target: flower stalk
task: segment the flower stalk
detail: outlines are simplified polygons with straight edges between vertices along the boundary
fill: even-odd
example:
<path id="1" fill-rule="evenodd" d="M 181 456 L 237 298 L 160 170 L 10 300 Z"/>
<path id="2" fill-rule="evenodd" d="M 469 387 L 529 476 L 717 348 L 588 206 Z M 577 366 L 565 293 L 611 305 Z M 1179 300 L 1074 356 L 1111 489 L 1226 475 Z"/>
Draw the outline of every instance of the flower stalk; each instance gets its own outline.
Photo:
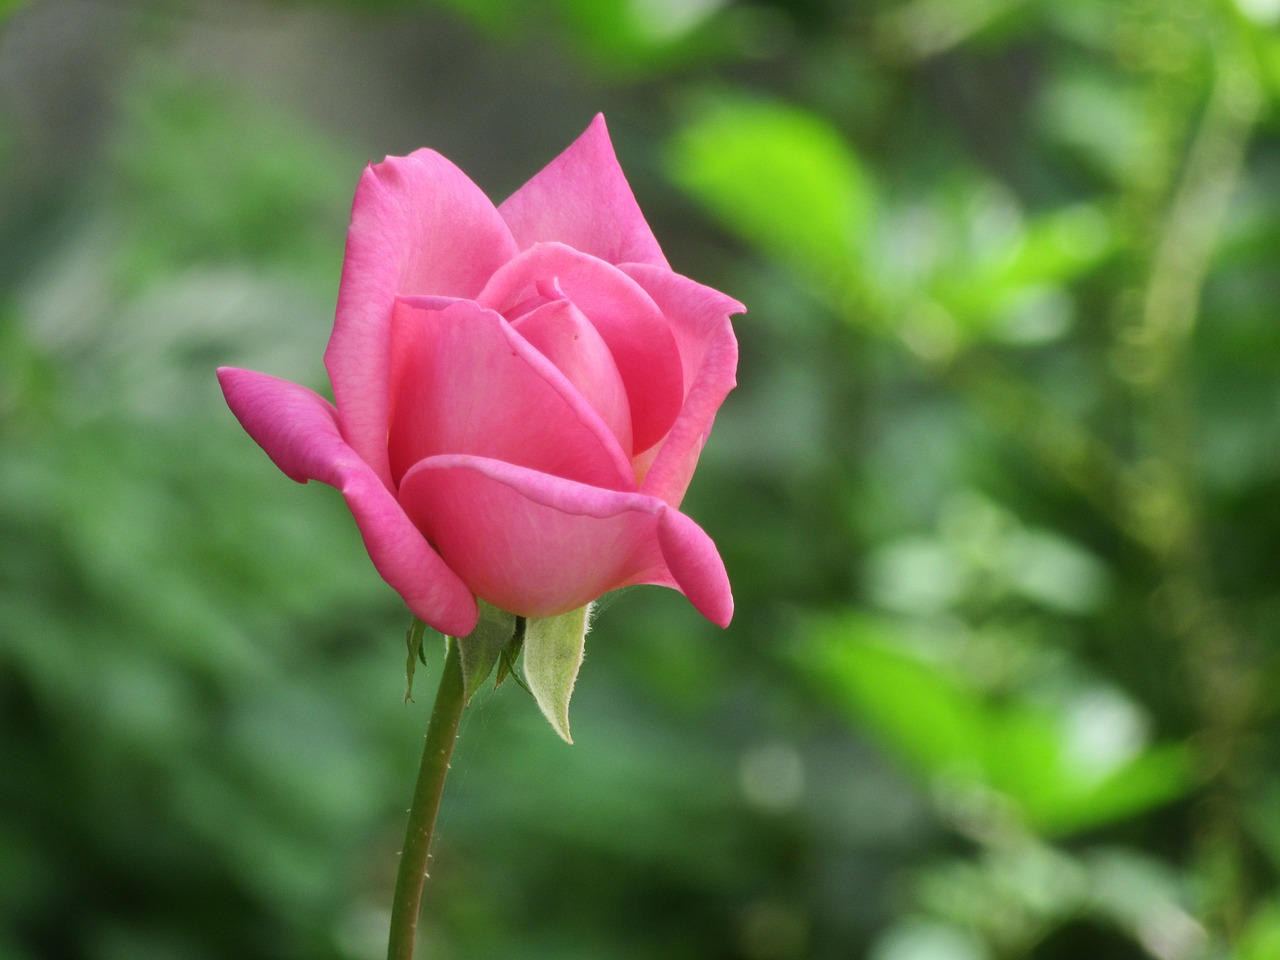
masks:
<path id="1" fill-rule="evenodd" d="M 433 832 L 462 712 L 466 701 L 459 641 L 448 637 L 446 658 L 428 725 L 420 767 L 411 805 L 397 873 L 392 907 L 387 960 L 413 960 L 414 948 L 422 894 L 427 874 Z"/>

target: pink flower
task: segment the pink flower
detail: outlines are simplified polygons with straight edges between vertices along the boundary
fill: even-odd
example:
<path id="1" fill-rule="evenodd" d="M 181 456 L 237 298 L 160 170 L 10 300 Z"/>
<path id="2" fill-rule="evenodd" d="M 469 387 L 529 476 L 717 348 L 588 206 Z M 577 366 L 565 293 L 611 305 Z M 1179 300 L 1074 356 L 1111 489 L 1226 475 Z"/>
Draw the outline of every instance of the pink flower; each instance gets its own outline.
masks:
<path id="1" fill-rule="evenodd" d="M 672 271 L 641 214 L 614 154 L 602 116 L 574 143 L 498 208 L 450 161 L 427 149 L 367 167 L 356 191 L 334 326 L 325 357 L 337 407 L 302 386 L 251 371 L 224 367 L 217 372 L 231 411 L 281 470 L 296 481 L 318 480 L 342 491 L 377 570 L 422 620 L 446 634 L 464 637 L 476 626 L 478 597 L 507 612 L 536 619 L 566 613 L 619 586 L 646 583 L 677 588 L 711 621 L 726 626 L 734 606 L 723 563 L 706 533 L 678 509 L 717 410 L 734 381 L 738 347 L 728 317 L 745 309 L 734 300 Z"/>

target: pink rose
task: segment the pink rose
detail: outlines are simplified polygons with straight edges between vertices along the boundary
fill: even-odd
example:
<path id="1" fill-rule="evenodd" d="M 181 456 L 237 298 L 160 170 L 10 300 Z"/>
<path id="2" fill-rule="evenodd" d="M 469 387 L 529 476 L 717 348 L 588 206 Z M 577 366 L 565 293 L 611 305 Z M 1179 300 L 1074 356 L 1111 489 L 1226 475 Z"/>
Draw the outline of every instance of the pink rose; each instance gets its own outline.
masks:
<path id="1" fill-rule="evenodd" d="M 498 208 L 451 162 L 427 149 L 367 167 L 356 191 L 334 326 L 325 357 L 337 407 L 304 387 L 245 369 L 221 368 L 219 378 L 230 409 L 281 470 L 296 481 L 317 480 L 341 489 L 378 571 L 420 619 L 446 634 L 465 637 L 478 623 L 476 596 L 515 615 L 541 619 L 579 608 L 611 589 L 644 582 L 676 588 L 711 621 L 726 626 L 734 604 L 723 564 L 709 536 L 678 509 L 719 406 L 735 381 L 737 346 L 728 316 L 745 309 L 734 300 L 672 271 L 642 215 L 614 155 L 603 118 L 598 116 L 574 144 Z"/>

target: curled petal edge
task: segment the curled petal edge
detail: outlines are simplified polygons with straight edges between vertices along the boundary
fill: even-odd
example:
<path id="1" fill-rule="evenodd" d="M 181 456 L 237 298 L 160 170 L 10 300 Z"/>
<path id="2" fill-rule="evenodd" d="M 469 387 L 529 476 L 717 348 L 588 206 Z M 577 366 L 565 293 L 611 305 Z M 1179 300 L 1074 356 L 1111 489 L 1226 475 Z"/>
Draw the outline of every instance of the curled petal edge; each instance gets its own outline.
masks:
<path id="1" fill-rule="evenodd" d="M 660 446 L 640 489 L 677 507 L 687 491 L 701 451 L 721 403 L 736 384 L 738 353 L 737 342 L 729 316 L 746 311 L 744 306 L 733 298 L 675 273 L 660 270 L 641 264 L 627 264 L 619 268 L 642 286 L 671 322 L 685 367 L 686 395 L 680 413 Z"/>
<path id="2" fill-rule="evenodd" d="M 371 560 L 380 575 L 404 600 L 414 614 L 434 628 L 451 636 L 465 636 L 474 629 L 479 615 L 476 600 L 461 579 L 444 562 L 415 527 L 379 477 L 341 437 L 334 407 L 313 391 L 291 382 L 248 370 L 223 367 L 216 372 L 229 406 L 244 428 L 283 472 L 298 483 L 316 480 L 339 489 L 353 515 Z"/>

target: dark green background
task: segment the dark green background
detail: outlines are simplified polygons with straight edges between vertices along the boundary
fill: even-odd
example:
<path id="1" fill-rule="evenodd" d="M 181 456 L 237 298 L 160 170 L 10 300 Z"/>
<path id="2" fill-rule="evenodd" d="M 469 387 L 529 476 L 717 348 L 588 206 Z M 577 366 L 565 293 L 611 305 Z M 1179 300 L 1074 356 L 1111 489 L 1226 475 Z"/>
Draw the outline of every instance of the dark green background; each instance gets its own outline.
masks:
<path id="1" fill-rule="evenodd" d="M 518 687 L 479 694 L 463 720 L 428 889 L 420 955 L 440 960 L 835 960 L 1187 959 L 1280 957 L 1280 753 L 1275 746 L 1280 569 L 1280 4 L 1272 0 L 777 0 L 456 0 L 428 3 L 34 0 L 0 5 L 0 729 L 0 960 L 376 959 L 383 951 L 393 869 L 440 648 L 409 707 L 401 704 L 406 612 L 370 566 L 338 494 L 288 482 L 239 429 L 216 391 L 215 364 L 245 365 L 320 387 L 350 198 L 364 163 L 429 144 L 501 200 L 604 111 L 634 191 L 676 269 L 742 299 L 740 387 L 725 404 L 685 506 L 719 544 L 736 590 L 737 616 L 721 633 L 672 592 L 637 587 L 598 614 L 572 708 L 576 746 L 562 745 Z"/>

